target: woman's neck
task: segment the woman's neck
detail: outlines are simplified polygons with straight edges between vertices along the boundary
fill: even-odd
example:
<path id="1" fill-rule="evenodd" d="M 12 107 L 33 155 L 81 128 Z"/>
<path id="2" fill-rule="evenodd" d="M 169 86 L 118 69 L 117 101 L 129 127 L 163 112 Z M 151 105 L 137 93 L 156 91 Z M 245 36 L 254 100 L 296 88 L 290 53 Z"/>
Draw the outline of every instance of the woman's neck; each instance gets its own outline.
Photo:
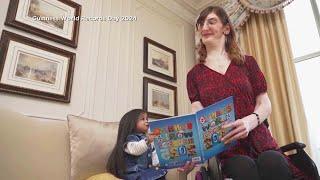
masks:
<path id="1" fill-rule="evenodd" d="M 226 53 L 224 44 L 224 40 L 223 38 L 220 42 L 215 45 L 211 44 L 206 45 L 207 56 L 206 59 L 207 62 L 210 61 L 208 62 L 212 61 L 220 60 L 224 59 L 220 57 L 223 57 Z"/>
<path id="2" fill-rule="evenodd" d="M 209 62 L 218 61 L 222 61 L 226 59 L 222 57 L 225 57 L 226 53 L 225 49 L 224 47 L 220 47 L 220 48 L 211 49 L 207 50 L 207 53 L 206 62 L 211 63 Z"/>

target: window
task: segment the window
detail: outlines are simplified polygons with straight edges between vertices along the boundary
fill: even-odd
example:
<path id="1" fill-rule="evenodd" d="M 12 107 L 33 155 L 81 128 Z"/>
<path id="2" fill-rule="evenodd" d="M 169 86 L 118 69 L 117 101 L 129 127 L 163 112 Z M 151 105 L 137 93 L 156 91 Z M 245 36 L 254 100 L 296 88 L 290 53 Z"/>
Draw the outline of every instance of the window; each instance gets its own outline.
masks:
<path id="1" fill-rule="evenodd" d="M 320 4 L 320 0 L 314 0 L 304 1 L 298 0 L 292 2 L 290 5 L 284 8 L 289 34 L 291 44 L 293 53 L 295 66 L 297 73 L 299 85 L 302 97 L 303 105 L 305 110 L 307 121 L 313 159 L 317 165 L 319 170 L 320 165 L 320 141 L 319 137 L 320 123 L 320 111 L 319 107 L 320 99 L 320 81 L 318 80 L 320 77 L 320 16 L 319 12 Z"/>

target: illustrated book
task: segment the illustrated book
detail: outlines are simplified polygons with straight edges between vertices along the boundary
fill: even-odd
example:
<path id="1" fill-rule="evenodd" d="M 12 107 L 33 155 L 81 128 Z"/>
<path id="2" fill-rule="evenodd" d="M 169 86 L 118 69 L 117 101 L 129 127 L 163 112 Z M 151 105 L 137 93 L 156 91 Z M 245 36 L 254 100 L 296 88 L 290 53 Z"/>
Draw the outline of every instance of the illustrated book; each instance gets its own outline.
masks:
<path id="1" fill-rule="evenodd" d="M 235 115 L 233 97 L 229 97 L 217 102 L 198 111 L 194 114 L 173 117 L 151 121 L 149 123 L 150 131 L 158 135 L 154 140 L 154 144 L 159 161 L 160 167 L 168 169 L 172 168 L 181 167 L 188 161 L 191 161 L 195 163 L 202 163 L 233 145 L 235 143 L 233 142 L 226 145 L 220 140 L 224 135 L 232 129 L 223 129 L 222 126 L 227 123 L 235 121 Z"/>

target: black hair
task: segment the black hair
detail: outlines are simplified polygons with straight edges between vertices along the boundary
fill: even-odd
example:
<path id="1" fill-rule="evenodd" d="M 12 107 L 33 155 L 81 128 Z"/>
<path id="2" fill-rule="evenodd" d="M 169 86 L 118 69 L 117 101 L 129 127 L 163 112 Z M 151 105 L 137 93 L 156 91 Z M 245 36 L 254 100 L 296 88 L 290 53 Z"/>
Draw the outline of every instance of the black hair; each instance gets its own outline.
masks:
<path id="1" fill-rule="evenodd" d="M 125 114 L 121 119 L 119 125 L 117 139 L 115 146 L 112 151 L 107 162 L 106 168 L 107 172 L 108 172 L 114 175 L 119 178 L 123 178 L 123 174 L 124 175 L 127 168 L 126 165 L 124 156 L 125 156 L 124 148 L 123 146 L 125 143 L 128 135 L 132 134 L 137 132 L 136 125 L 138 121 L 142 114 L 146 113 L 147 112 L 141 109 L 133 109 Z"/>

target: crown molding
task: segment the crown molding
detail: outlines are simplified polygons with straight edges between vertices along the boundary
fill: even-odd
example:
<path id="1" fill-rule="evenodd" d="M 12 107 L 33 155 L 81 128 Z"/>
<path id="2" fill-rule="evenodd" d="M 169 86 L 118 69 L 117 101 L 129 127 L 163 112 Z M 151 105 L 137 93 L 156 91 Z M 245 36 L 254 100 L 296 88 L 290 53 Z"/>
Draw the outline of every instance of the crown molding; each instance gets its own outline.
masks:
<path id="1" fill-rule="evenodd" d="M 216 5 L 222 2 L 220 1 L 222 0 L 174 0 L 183 6 L 188 8 L 192 10 L 191 11 L 195 12 L 197 14 L 201 12 L 201 10 L 202 10 L 206 7 L 210 5 Z"/>
<path id="2" fill-rule="evenodd" d="M 197 12 L 199 13 L 205 8 L 211 5 L 217 5 L 217 4 L 219 0 L 202 0 L 196 7 Z M 187 1 L 191 1 L 189 0 L 184 0 Z"/>
<path id="3" fill-rule="evenodd" d="M 197 16 L 197 12 L 195 9 L 188 5 L 184 3 L 179 2 L 179 0 L 155 0 L 155 1 L 163 6 L 186 21 L 187 22 L 192 25 L 194 25 L 196 16 Z"/>
<path id="4" fill-rule="evenodd" d="M 195 23 L 195 20 L 198 15 L 201 11 L 201 10 L 210 5 L 217 5 L 219 2 L 219 0 L 155 0 L 155 1 L 171 11 L 192 25 L 196 24 Z"/>

